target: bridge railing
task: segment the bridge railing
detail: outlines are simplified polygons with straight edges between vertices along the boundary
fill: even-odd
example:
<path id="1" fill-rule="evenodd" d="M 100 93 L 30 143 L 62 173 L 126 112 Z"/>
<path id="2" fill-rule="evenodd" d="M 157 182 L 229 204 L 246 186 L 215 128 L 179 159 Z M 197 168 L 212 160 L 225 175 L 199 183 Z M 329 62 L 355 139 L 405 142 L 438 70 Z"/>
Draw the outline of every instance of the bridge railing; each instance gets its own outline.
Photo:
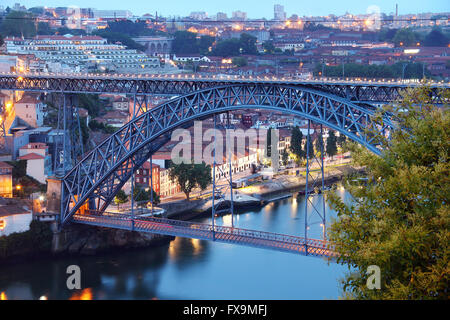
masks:
<path id="1" fill-rule="evenodd" d="M 227 234 L 236 237 L 252 238 L 264 241 L 275 241 L 295 245 L 322 248 L 329 248 L 328 242 L 320 239 L 306 239 L 302 237 L 255 230 L 216 225 L 214 227 L 210 224 L 201 223 L 177 220 L 157 217 L 146 217 L 134 216 L 130 214 L 109 212 L 101 212 L 90 210 L 86 210 L 87 215 L 77 215 L 73 217 L 78 220 L 90 221 L 88 219 L 96 219 L 96 221 L 106 225 L 110 223 L 128 227 L 132 227 L 132 220 L 136 223 L 145 222 L 168 226 L 175 228 L 185 233 L 188 229 L 190 234 L 202 232 Z"/>
<path id="2" fill-rule="evenodd" d="M 306 78 L 302 77 L 270 76 L 265 75 L 261 76 L 231 75 L 199 74 L 174 74 L 170 75 L 158 74 L 109 74 L 107 75 L 91 73 L 56 73 L 48 72 L 26 73 L 22 73 L 0 72 L 0 76 L 16 77 L 21 81 L 26 77 L 59 77 L 69 79 L 85 78 L 100 79 L 151 79 L 174 80 L 178 79 L 199 80 L 214 80 L 260 81 L 306 82 L 314 82 L 321 83 L 326 82 L 335 83 L 339 82 L 350 83 L 398 84 L 401 85 L 405 84 L 412 85 L 420 83 L 422 79 L 381 78 L 355 77 L 329 77 L 323 76 Z M 449 86 L 449 82 L 439 81 L 426 80 L 432 84 L 443 85 Z"/>

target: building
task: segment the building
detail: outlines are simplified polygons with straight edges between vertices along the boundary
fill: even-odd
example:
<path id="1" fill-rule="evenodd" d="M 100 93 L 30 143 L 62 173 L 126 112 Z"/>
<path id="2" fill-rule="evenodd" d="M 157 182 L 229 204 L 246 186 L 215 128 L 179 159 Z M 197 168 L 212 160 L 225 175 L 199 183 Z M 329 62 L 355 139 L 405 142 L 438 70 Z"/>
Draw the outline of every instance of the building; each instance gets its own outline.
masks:
<path id="1" fill-rule="evenodd" d="M 154 191 L 159 195 L 160 193 L 160 166 L 154 163 L 151 165 L 149 161 L 147 161 L 136 171 L 135 180 L 136 184 L 140 185 L 146 189 L 152 186 Z M 152 170 L 152 175 L 150 175 L 150 170 Z"/>
<path id="2" fill-rule="evenodd" d="M 217 21 L 224 21 L 228 19 L 227 14 L 222 12 L 218 12 L 216 18 Z"/>
<path id="3" fill-rule="evenodd" d="M 281 21 L 285 21 L 286 19 L 286 14 L 284 10 L 284 6 L 283 5 L 275 4 L 274 7 L 274 20 Z"/>
<path id="4" fill-rule="evenodd" d="M 44 119 L 46 106 L 43 102 L 38 99 L 36 95 L 28 94 L 24 94 L 21 99 L 14 104 L 14 108 L 15 116 L 19 118 L 24 122 L 31 127 L 36 128 L 42 126 Z"/>
<path id="5" fill-rule="evenodd" d="M 143 45 L 145 48 L 145 53 L 146 53 L 152 56 L 159 55 L 164 55 L 172 53 L 172 44 L 174 39 L 169 37 L 153 37 L 143 36 L 134 38 L 132 39 L 139 44 Z"/>
<path id="6" fill-rule="evenodd" d="M 232 19 L 235 20 L 247 20 L 247 13 L 245 12 L 239 11 L 236 11 L 232 12 Z"/>
<path id="7" fill-rule="evenodd" d="M 166 197 L 172 196 L 180 192 L 181 192 L 181 188 L 179 184 L 175 181 L 172 181 L 169 176 L 169 170 L 167 169 L 161 169 L 160 172 L 160 193 L 159 193 L 161 198 Z"/>
<path id="8" fill-rule="evenodd" d="M 48 152 L 48 146 L 44 143 L 29 143 L 23 147 L 19 149 L 19 160 L 23 160 L 27 161 L 27 167 L 26 172 L 28 176 L 32 177 L 41 183 L 45 185 L 48 174 L 51 170 L 51 158 Z"/>
<path id="9" fill-rule="evenodd" d="M 133 15 L 131 11 L 125 10 L 101 10 L 93 9 L 92 12 L 94 18 L 107 19 L 127 19 L 132 18 Z"/>
<path id="10" fill-rule="evenodd" d="M 39 35 L 32 39 L 26 39 L 14 37 L 8 37 L 4 39 L 6 46 L 7 54 L 32 54 L 38 59 L 45 62 L 47 71 L 54 72 L 84 72 L 99 71 L 104 72 L 108 71 L 119 72 L 148 73 L 155 73 L 160 67 L 160 63 L 158 58 L 154 57 L 150 57 L 145 54 L 133 49 L 127 49 L 123 44 L 108 44 L 106 39 L 96 36 L 74 36 L 70 34 L 64 35 L 47 35 L 43 36 Z"/>
<path id="11" fill-rule="evenodd" d="M 10 165 L 4 162 L 0 161 L 0 197 L 12 198 L 12 171 L 13 167 Z"/>

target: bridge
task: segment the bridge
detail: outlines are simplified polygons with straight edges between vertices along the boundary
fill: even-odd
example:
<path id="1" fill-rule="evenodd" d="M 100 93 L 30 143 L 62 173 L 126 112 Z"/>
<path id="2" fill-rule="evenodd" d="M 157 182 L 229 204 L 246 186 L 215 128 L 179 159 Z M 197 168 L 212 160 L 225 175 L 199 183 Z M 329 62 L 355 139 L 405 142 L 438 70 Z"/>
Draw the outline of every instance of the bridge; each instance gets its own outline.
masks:
<path id="1" fill-rule="evenodd" d="M 386 80 L 382 81 L 346 79 L 321 79 L 303 80 L 279 78 L 262 78 L 219 76 L 206 77 L 194 75 L 153 75 L 37 74 L 26 75 L 0 74 L 0 89 L 62 93 L 123 93 L 133 95 L 136 108 L 132 120 L 105 140 L 94 149 L 81 157 L 73 157 L 73 164 L 60 180 L 60 221 L 62 226 L 72 222 L 122 229 L 242 244 L 303 254 L 322 256 L 333 256 L 332 250 L 328 248 L 326 241 L 307 239 L 307 222 L 305 213 L 305 238 L 214 225 L 214 213 L 211 226 L 167 219 L 141 218 L 107 214 L 106 210 L 117 193 L 141 166 L 163 145 L 169 140 L 171 132 L 178 127 L 189 127 L 192 122 L 235 110 L 256 109 L 277 111 L 305 118 L 309 125 L 311 121 L 335 130 L 377 154 L 382 152 L 374 135 L 368 131 L 376 129 L 382 136 L 388 136 L 395 124 L 387 113 L 379 123 L 372 118 L 376 111 L 376 104 L 392 102 L 400 97 L 402 90 L 421 85 L 416 82 Z M 450 87 L 448 83 L 431 83 L 431 99 L 437 104 L 444 103 L 440 94 L 441 89 Z M 153 108 L 146 106 L 147 95 L 164 95 L 177 96 Z M 314 184 L 319 180 L 313 178 L 311 187 L 308 182 L 310 161 L 308 157 L 307 167 L 306 198 L 313 197 Z M 316 159 L 321 169 L 322 183 L 317 186 L 323 188 L 323 162 Z M 304 212 L 308 212 L 308 203 L 313 203 L 306 201 Z M 325 213 L 321 218 L 325 225 Z M 74 114 L 73 109 L 66 114 Z"/>
<path id="2" fill-rule="evenodd" d="M 73 222 L 95 226 L 106 227 L 131 231 L 154 233 L 171 236 L 178 236 L 196 239 L 214 241 L 235 244 L 260 248 L 320 257 L 336 257 L 336 254 L 330 246 L 327 241 L 280 234 L 225 226 L 221 226 L 169 219 L 152 217 L 137 217 L 132 215 L 111 213 L 105 212 L 99 215 L 97 212 L 89 211 L 82 214 L 75 214 L 72 219 Z"/>
<path id="3" fill-rule="evenodd" d="M 317 90 L 332 95 L 344 98 L 354 102 L 362 103 L 366 102 L 370 104 L 396 101 L 401 95 L 401 91 L 407 88 L 419 86 L 420 82 L 416 80 L 382 79 L 352 78 L 320 78 L 304 80 L 280 77 L 251 77 L 224 75 L 205 76 L 192 74 L 162 75 L 98 74 L 70 73 L 66 74 L 56 73 L 23 74 L 9 73 L 0 73 L 0 89 L 42 92 L 87 93 L 109 93 L 141 95 L 183 95 L 205 89 L 226 85 L 244 85 L 253 84 L 274 86 L 285 85 Z M 443 88 L 450 88 L 450 83 L 438 82 L 430 82 L 434 103 L 443 103 L 438 92 Z"/>

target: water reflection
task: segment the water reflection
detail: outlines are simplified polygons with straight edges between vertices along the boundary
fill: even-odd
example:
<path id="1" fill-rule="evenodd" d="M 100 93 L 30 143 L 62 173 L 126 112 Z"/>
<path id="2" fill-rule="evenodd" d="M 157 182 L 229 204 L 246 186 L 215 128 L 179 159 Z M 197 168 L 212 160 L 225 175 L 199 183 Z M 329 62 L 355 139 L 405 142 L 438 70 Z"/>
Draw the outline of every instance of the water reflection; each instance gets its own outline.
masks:
<path id="1" fill-rule="evenodd" d="M 118 252 L 90 257 L 68 257 L 55 260 L 45 260 L 0 267 L 0 300 L 13 299 L 76 299 L 80 300 L 101 299 L 276 299 L 338 298 L 338 279 L 344 272 L 344 267 L 328 264 L 322 259 L 236 245 L 182 238 L 177 237 L 169 244 L 156 248 Z M 302 236 L 304 232 L 304 195 L 295 195 L 260 208 L 237 211 L 234 221 L 236 227 Z M 66 268 L 73 264 L 80 266 L 82 290 L 68 290 L 66 286 L 67 275 Z M 307 234 L 320 236 L 322 232 L 321 224 L 311 224 Z M 231 215 L 216 218 L 217 225 L 231 225 Z M 211 221 L 209 215 L 196 220 L 207 223 Z M 343 189 L 341 195 L 344 199 L 348 196 Z"/>

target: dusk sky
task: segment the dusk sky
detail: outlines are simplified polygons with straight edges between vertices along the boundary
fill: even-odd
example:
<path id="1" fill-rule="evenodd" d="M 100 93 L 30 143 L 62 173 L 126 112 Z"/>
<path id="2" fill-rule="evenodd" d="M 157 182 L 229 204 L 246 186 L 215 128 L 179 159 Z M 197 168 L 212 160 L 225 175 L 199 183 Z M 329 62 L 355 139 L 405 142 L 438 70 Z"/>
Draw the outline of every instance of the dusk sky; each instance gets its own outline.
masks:
<path id="1" fill-rule="evenodd" d="M 226 12 L 230 17 L 232 11 L 240 10 L 247 12 L 249 18 L 273 18 L 273 4 L 279 4 L 284 5 L 286 11 L 289 16 L 294 13 L 300 16 L 307 15 L 317 16 L 331 14 L 343 14 L 347 11 L 354 14 L 366 13 L 367 8 L 372 5 L 376 5 L 380 7 L 381 11 L 388 14 L 394 11 L 396 2 L 399 6 L 399 14 L 430 12 L 446 12 L 450 11 L 450 4 L 449 0 L 399 0 L 395 1 L 391 0 L 372 1 L 364 0 L 317 0 L 313 1 L 301 0 L 279 0 L 275 1 L 247 0 L 227 0 L 223 1 L 201 0 L 171 0 L 167 1 L 145 0 L 138 1 L 94 0 L 29 0 L 25 1 L 15 0 L 2 0 L 0 5 L 5 6 L 12 6 L 18 2 L 27 7 L 40 6 L 44 5 L 49 7 L 64 6 L 90 7 L 98 9 L 127 9 L 137 15 L 141 15 L 145 13 L 155 13 L 155 11 L 164 16 L 186 16 L 193 11 L 205 11 L 210 15 L 214 15 L 218 12 Z"/>

